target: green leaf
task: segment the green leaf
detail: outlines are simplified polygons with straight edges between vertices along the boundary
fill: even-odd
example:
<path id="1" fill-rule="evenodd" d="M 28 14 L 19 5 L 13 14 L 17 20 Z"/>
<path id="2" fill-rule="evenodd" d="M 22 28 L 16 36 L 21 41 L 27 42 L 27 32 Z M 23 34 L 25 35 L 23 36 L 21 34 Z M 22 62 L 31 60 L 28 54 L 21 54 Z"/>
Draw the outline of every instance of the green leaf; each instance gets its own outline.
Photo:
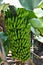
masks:
<path id="1" fill-rule="evenodd" d="M 41 34 L 43 35 L 43 17 L 39 18 L 42 24 L 42 28 L 38 28 Z"/>
<path id="2" fill-rule="evenodd" d="M 40 5 L 38 5 L 38 8 L 43 8 L 43 3 L 42 1 Z"/>
<path id="3" fill-rule="evenodd" d="M 36 18 L 33 18 L 29 20 L 29 21 L 32 27 L 33 26 L 35 28 L 41 28 L 42 26 L 42 24 L 40 20 Z"/>
<path id="4" fill-rule="evenodd" d="M 19 0 L 23 7 L 29 10 L 33 10 L 42 0 Z"/>
<path id="5" fill-rule="evenodd" d="M 40 18 L 39 18 L 41 22 L 42 26 L 43 29 L 43 17 L 42 17 Z"/>
<path id="6" fill-rule="evenodd" d="M 43 28 L 39 28 L 40 33 L 43 35 Z"/>

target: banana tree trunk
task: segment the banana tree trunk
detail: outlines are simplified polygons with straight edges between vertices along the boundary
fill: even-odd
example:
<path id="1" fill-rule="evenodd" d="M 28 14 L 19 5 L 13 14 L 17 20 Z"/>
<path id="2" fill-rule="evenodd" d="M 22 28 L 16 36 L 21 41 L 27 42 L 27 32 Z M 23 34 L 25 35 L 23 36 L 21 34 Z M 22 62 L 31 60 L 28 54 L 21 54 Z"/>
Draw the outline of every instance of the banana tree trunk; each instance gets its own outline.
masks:
<path id="1" fill-rule="evenodd" d="M 6 57 L 4 50 L 3 44 L 1 39 L 0 37 L 0 41 L 1 53 L 1 58 L 4 62 L 4 65 L 8 65 Z"/>

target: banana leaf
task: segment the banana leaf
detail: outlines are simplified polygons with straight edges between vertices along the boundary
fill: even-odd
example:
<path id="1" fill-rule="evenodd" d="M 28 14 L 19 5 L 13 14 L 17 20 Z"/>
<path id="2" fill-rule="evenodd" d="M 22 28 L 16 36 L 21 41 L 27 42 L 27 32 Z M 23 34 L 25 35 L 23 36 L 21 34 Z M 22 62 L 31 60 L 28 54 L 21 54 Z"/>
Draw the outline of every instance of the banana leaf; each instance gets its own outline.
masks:
<path id="1" fill-rule="evenodd" d="M 25 9 L 32 10 L 38 6 L 38 4 L 43 0 L 19 0 L 21 4 Z"/>
<path id="2" fill-rule="evenodd" d="M 43 0 L 38 7 L 39 8 L 43 8 Z"/>
<path id="3" fill-rule="evenodd" d="M 29 21 L 31 25 L 32 26 L 34 26 L 32 27 L 39 29 L 37 28 L 42 28 L 42 24 L 41 20 L 36 18 L 33 18 L 29 20 Z"/>

